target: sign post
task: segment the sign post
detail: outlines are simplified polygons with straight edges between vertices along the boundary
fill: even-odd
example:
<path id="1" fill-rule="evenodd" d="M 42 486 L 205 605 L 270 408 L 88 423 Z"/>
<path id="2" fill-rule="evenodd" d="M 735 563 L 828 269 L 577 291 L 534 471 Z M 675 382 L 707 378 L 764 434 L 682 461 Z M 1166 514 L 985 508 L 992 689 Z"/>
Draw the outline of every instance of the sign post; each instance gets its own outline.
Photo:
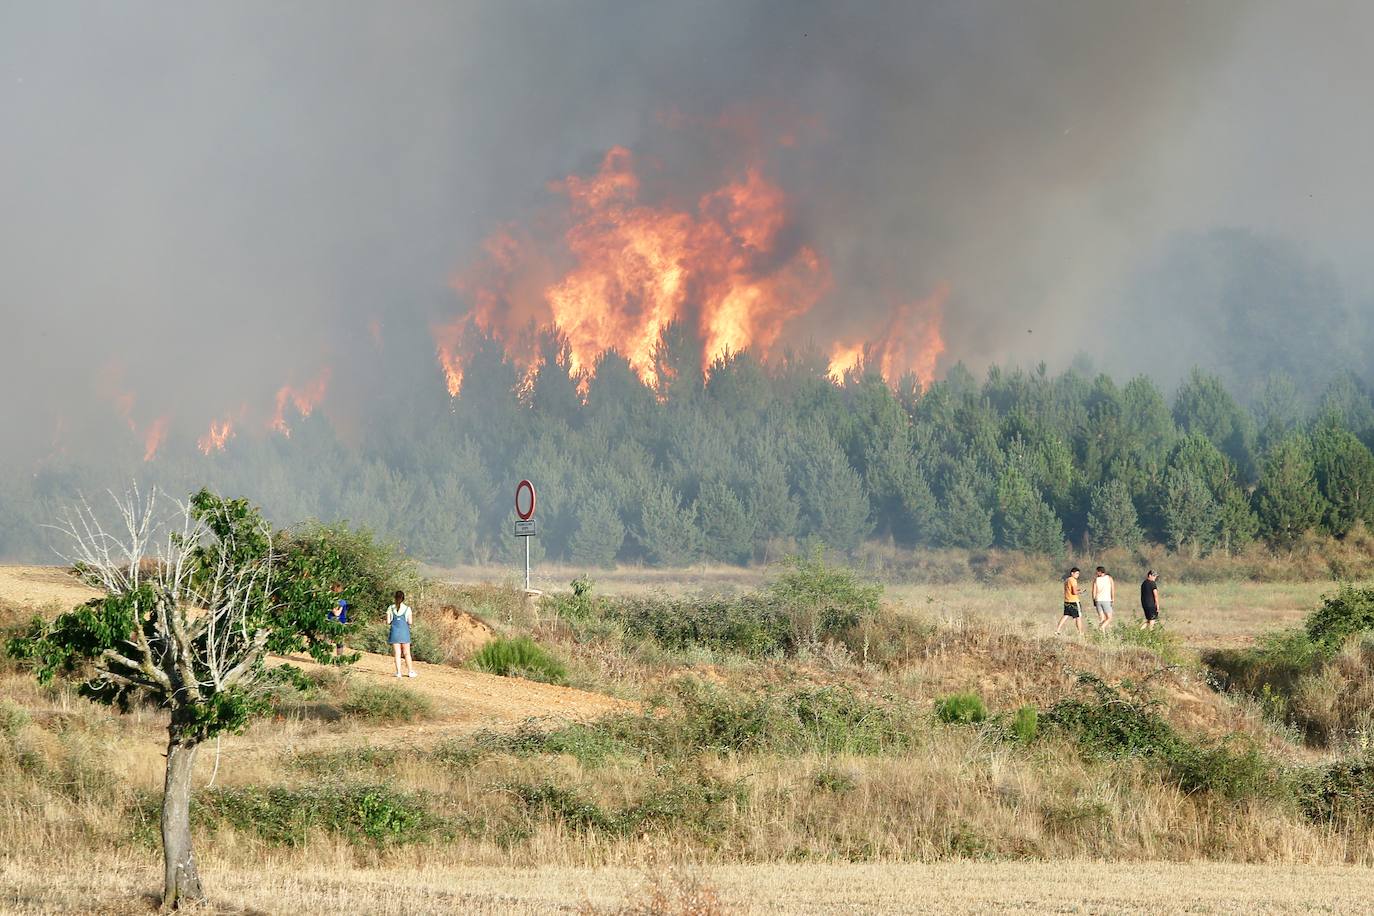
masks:
<path id="1" fill-rule="evenodd" d="M 537 536 L 537 524 L 533 517 L 536 504 L 536 494 L 534 486 L 528 479 L 519 481 L 515 493 L 515 510 L 518 518 L 515 524 L 515 536 L 525 539 L 525 592 L 529 593 L 531 589 L 530 538 Z"/>

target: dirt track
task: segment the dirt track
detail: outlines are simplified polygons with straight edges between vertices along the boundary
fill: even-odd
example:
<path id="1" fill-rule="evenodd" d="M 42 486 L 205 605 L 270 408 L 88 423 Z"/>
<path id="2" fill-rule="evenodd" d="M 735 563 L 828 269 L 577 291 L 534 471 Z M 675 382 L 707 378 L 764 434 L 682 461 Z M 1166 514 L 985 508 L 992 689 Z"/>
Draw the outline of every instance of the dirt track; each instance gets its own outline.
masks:
<path id="1" fill-rule="evenodd" d="M 311 742 L 355 741 L 364 734 L 372 743 L 415 743 L 417 739 L 432 740 L 482 728 L 508 726 L 532 718 L 583 720 L 630 708 L 632 704 L 603 695 L 515 678 L 500 677 L 443 665 L 416 663 L 417 678 L 394 678 L 394 663 L 389 656 L 366 653 L 348 672 L 354 682 L 374 682 L 380 685 L 401 685 L 430 699 L 434 714 L 422 724 L 399 726 L 362 726 L 312 735 Z M 99 594 L 78 582 L 60 567 L 0 566 L 0 598 L 16 606 L 41 610 L 55 604 L 65 609 Z M 284 659 L 309 671 L 320 668 L 303 656 Z"/>

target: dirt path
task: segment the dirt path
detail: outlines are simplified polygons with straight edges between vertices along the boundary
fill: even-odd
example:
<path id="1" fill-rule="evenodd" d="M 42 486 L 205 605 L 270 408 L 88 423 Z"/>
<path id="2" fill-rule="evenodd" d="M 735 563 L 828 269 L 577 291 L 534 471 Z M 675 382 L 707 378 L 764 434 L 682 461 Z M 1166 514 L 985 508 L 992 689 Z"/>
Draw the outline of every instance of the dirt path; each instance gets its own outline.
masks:
<path id="1" fill-rule="evenodd" d="M 64 610 L 97 596 L 99 592 L 80 583 L 64 567 L 46 566 L 0 566 L 0 599 L 20 607 L 41 610 L 54 603 Z"/>
<path id="2" fill-rule="evenodd" d="M 581 690 L 440 665 L 415 663 L 417 677 L 396 679 L 394 661 L 388 656 L 363 652 L 361 659 L 347 670 L 353 684 L 370 683 L 385 687 L 396 685 L 429 699 L 434 715 L 418 723 L 389 726 L 352 722 L 346 728 L 318 733 L 311 738 L 311 744 L 354 743 L 365 737 L 369 744 L 411 745 L 429 743 L 480 729 L 507 727 L 535 718 L 565 721 L 586 721 L 611 713 L 633 710 L 636 705 L 617 698 Z M 275 663 L 289 662 L 307 671 L 325 670 L 306 657 L 294 656 Z"/>
<path id="3" fill-rule="evenodd" d="M 507 727 L 532 718 L 579 721 L 633 708 L 633 704 L 603 695 L 515 678 L 501 677 L 443 665 L 416 663 L 417 678 L 395 679 L 393 660 L 388 656 L 366 653 L 349 670 L 348 677 L 355 683 L 375 683 L 382 686 L 400 685 L 429 699 L 434 716 L 414 725 L 380 726 L 352 720 L 314 732 L 308 737 L 309 743 L 382 743 L 413 744 L 486 728 Z M 42 610 L 57 603 L 63 610 L 100 594 L 76 581 L 63 567 L 0 566 L 0 599 L 20 608 Z M 278 664 L 288 661 L 306 670 L 324 670 L 306 657 L 274 660 Z M 225 740 L 226 746 L 253 744 L 252 735 Z"/>

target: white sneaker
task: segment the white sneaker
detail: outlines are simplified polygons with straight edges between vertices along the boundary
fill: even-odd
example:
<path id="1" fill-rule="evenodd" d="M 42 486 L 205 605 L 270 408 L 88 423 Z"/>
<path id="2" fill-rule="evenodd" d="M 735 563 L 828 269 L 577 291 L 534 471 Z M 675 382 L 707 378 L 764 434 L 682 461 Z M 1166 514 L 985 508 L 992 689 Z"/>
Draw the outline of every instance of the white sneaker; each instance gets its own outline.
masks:
<path id="1" fill-rule="evenodd" d="M 408 675 L 411 678 L 415 678 L 418 676 L 416 671 L 410 671 Z"/>
<path id="2" fill-rule="evenodd" d="M 395 677 L 399 679 L 400 678 L 402 677 L 402 674 L 398 672 L 395 675 Z"/>

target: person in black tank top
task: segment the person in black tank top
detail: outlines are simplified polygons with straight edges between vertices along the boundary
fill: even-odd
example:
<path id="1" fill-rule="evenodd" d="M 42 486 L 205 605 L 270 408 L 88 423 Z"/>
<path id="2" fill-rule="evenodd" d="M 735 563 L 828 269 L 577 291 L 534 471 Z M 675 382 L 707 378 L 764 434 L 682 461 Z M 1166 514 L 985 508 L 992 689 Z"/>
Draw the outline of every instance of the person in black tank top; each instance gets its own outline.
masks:
<path id="1" fill-rule="evenodd" d="M 1144 616 L 1144 620 L 1141 625 L 1142 629 L 1154 628 L 1157 624 L 1159 611 L 1159 594 L 1157 584 L 1157 573 L 1150 569 L 1141 585 L 1141 605 Z"/>

